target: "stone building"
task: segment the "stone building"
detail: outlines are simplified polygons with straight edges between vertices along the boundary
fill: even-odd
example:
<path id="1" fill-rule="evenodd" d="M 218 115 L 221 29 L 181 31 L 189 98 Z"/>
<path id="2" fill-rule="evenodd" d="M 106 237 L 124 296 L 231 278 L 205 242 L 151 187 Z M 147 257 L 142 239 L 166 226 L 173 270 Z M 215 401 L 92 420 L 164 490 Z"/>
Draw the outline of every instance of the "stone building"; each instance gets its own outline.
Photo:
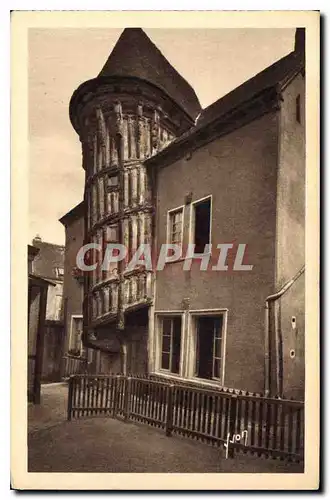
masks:
<path id="1" fill-rule="evenodd" d="M 63 290 L 64 268 L 64 246 L 42 241 L 39 235 L 32 240 L 32 245 L 39 249 L 39 251 L 33 263 L 33 269 L 35 274 L 46 279 L 51 280 L 54 285 L 48 292 L 46 316 L 46 320 L 60 321 L 62 314 L 62 302 Z"/>
<path id="2" fill-rule="evenodd" d="M 211 386 L 223 386 L 302 398 L 304 394 L 304 216 L 305 120 L 304 29 L 296 30 L 295 50 L 202 111 L 194 90 L 169 63 L 141 29 L 125 29 L 99 75 L 81 85 L 73 94 L 70 104 L 70 118 L 82 144 L 83 167 L 86 177 L 84 196 L 84 243 L 98 244 L 103 251 L 90 251 L 90 264 L 96 264 L 95 270 L 84 273 L 84 342 L 91 347 L 96 340 L 109 342 L 114 364 L 118 362 L 121 372 L 147 372 Z M 228 244 L 227 269 L 200 270 L 200 259 L 193 260 L 190 268 L 184 270 L 185 254 L 156 271 L 141 265 L 129 268 L 127 262 L 142 243 L 150 243 L 157 257 L 162 244 L 196 245 L 195 250 L 217 267 L 214 251 L 219 244 Z M 106 269 L 101 267 L 107 243 L 123 243 L 128 250 L 126 258 Z M 253 267 L 237 270 L 233 264 L 240 244 L 244 244 L 245 254 L 241 265 Z"/>
<path id="3" fill-rule="evenodd" d="M 27 386 L 28 401 L 36 404 L 40 404 L 40 392 L 42 377 L 45 337 L 45 325 L 47 298 L 48 289 L 53 286 L 53 283 L 34 274 L 33 271 L 33 263 L 40 250 L 34 246 L 28 244 L 28 330 L 27 334 L 28 342 L 28 357 L 27 361 L 28 369 L 28 388 Z"/>
<path id="4" fill-rule="evenodd" d="M 64 269 L 63 299 L 64 321 L 64 328 L 65 334 L 64 338 L 63 351 L 69 353 L 79 356 L 82 354 L 82 340 L 81 335 L 83 327 L 82 320 L 83 284 L 82 276 L 76 266 L 76 255 L 83 243 L 84 233 L 84 206 L 81 202 L 61 218 L 60 221 L 65 227 L 65 246 Z"/>
<path id="5" fill-rule="evenodd" d="M 48 281 L 48 285 L 46 309 L 46 314 L 44 326 L 44 340 L 43 355 L 42 378 L 42 382 L 52 382 L 59 381 L 61 377 L 60 373 L 61 365 L 63 334 L 63 305 L 62 301 L 63 291 L 64 267 L 64 246 L 42 241 L 40 236 L 36 236 L 32 242 L 33 246 L 38 249 L 38 253 L 32 263 L 34 275 Z"/>
<path id="6" fill-rule="evenodd" d="M 106 339 L 90 338 L 89 349 L 84 345 L 82 337 L 83 329 L 83 275 L 77 266 L 76 261 L 77 253 L 83 245 L 84 239 L 84 204 L 82 201 L 59 220 L 65 228 L 65 247 L 64 270 L 63 301 L 63 313 L 64 331 L 62 347 L 63 356 L 61 373 L 64 378 L 70 375 L 87 371 L 101 373 L 108 373 L 114 370 L 120 372 L 120 367 L 118 362 L 116 363 L 119 353 L 119 348 L 113 345 L 114 343 Z"/>

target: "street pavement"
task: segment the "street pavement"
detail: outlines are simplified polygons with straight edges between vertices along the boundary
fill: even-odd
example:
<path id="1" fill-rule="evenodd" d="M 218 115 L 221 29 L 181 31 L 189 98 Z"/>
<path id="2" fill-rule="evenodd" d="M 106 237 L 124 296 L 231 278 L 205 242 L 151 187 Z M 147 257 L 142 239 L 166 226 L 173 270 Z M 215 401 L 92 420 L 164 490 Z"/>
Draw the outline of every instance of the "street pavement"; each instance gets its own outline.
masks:
<path id="1" fill-rule="evenodd" d="M 104 417 L 85 418 L 68 422 L 66 418 L 67 384 L 50 384 L 42 387 L 42 398 L 40 407 L 29 405 L 28 431 L 28 472 L 164 472 L 196 473 L 209 472 L 235 472 L 264 473 L 303 472 L 303 466 L 283 461 L 263 458 L 248 454 L 237 453 L 235 457 L 226 459 L 224 449 L 215 447 L 179 436 L 167 437 L 164 431 L 144 424 L 125 422 L 116 419 Z"/>

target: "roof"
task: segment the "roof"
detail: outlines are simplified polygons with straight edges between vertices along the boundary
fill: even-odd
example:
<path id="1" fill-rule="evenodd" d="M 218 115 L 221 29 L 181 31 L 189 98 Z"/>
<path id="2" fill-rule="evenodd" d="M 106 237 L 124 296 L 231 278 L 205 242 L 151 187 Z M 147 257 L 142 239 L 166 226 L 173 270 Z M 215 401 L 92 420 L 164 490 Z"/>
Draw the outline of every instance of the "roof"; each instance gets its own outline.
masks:
<path id="1" fill-rule="evenodd" d="M 85 205 L 84 206 L 84 201 L 82 201 L 74 207 L 68 212 L 59 219 L 59 223 L 60 222 L 65 226 L 69 225 L 73 221 L 83 217 L 84 213 L 84 209 Z"/>
<path id="2" fill-rule="evenodd" d="M 58 276 L 57 272 L 57 268 L 64 269 L 64 253 L 65 247 L 60 245 L 44 242 L 40 238 L 35 238 L 32 243 L 35 247 L 39 248 L 39 252 L 36 256 L 33 263 L 33 267 L 34 275 L 49 279 L 59 281 L 64 280 Z"/>
<path id="3" fill-rule="evenodd" d="M 176 70 L 167 60 L 146 34 L 141 28 L 126 28 L 122 33 L 109 57 L 98 76 L 98 77 L 121 76 L 137 77 L 155 85 L 166 92 L 174 101 L 181 105 L 186 112 L 193 120 L 197 117 L 201 110 L 201 106 L 194 90 L 189 84 Z"/>
<path id="4" fill-rule="evenodd" d="M 125 28 L 98 76 L 98 77 L 136 77 L 144 80 L 156 86 L 164 91 L 177 103 L 178 103 L 194 121 L 202 109 L 197 96 L 194 90 L 189 84 L 176 70 L 169 62 L 141 28 Z"/>
<path id="5" fill-rule="evenodd" d="M 48 287 L 49 285 L 56 286 L 56 283 L 52 281 L 41 277 L 33 273 L 29 273 L 28 277 L 31 284 L 36 285 Z"/>
<path id="6" fill-rule="evenodd" d="M 110 338 L 106 339 L 102 339 L 88 340 L 88 345 L 96 349 L 98 349 L 105 352 L 112 353 L 116 354 L 120 352 L 120 346 L 118 340 L 117 340 L 113 338 Z"/>
<path id="7" fill-rule="evenodd" d="M 302 65 L 300 59 L 296 57 L 295 51 L 291 53 L 276 62 L 248 80 L 203 110 L 197 121 L 196 127 L 202 127 L 216 118 L 223 115 L 232 109 L 237 107 L 242 103 L 249 100 L 254 96 L 264 90 L 275 85 L 284 83 L 289 78 L 295 74 Z"/>
<path id="8" fill-rule="evenodd" d="M 304 65 L 304 53 L 302 49 L 304 41 L 304 37 L 301 31 L 297 30 L 295 45 L 296 50 L 290 53 L 248 80 L 203 110 L 196 121 L 195 126 L 191 127 L 188 131 L 177 138 L 168 146 L 157 154 L 147 160 L 145 164 L 155 164 L 175 150 L 183 143 L 194 139 L 199 132 L 205 129 L 212 123 L 218 122 L 224 124 L 227 119 L 231 119 L 230 115 L 233 111 L 262 93 L 272 88 L 277 88 L 281 87 L 303 69 Z"/>
<path id="9" fill-rule="evenodd" d="M 33 260 L 40 250 L 38 249 L 40 248 L 35 247 L 32 245 L 28 245 L 28 258 L 29 260 Z"/>

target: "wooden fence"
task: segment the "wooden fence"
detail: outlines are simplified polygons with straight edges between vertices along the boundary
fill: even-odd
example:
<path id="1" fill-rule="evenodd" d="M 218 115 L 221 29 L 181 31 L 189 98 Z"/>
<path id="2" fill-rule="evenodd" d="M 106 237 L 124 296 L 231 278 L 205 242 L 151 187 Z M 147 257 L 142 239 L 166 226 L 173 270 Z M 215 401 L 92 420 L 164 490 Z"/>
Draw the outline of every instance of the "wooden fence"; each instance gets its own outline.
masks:
<path id="1" fill-rule="evenodd" d="M 218 446 L 224 446 L 227 456 L 233 456 L 234 449 L 246 452 L 251 452 L 266 456 L 286 458 L 296 461 L 303 461 L 304 453 L 304 404 L 301 402 L 276 398 L 267 398 L 255 395 L 220 391 L 205 390 L 201 388 L 153 380 L 145 377 L 114 375 L 75 375 L 69 379 L 68 420 L 88 416 L 108 416 L 143 422 L 164 429 L 168 437 L 175 433 Z"/>
<path id="2" fill-rule="evenodd" d="M 63 378 L 67 378 L 73 375 L 84 374 L 86 373 L 87 369 L 87 358 L 84 358 L 67 354 L 63 358 Z"/>

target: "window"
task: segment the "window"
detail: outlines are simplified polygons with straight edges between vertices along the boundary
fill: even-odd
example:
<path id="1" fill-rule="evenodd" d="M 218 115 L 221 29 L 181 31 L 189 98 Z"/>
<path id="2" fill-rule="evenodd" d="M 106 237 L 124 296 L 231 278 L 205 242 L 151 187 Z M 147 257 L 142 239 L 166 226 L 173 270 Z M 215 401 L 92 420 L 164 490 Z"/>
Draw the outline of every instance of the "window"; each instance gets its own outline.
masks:
<path id="1" fill-rule="evenodd" d="M 212 379 L 214 378 L 221 379 L 222 363 L 222 345 L 223 315 L 218 316 L 200 316 L 196 318 L 196 341 L 195 376 L 205 379 Z"/>
<path id="2" fill-rule="evenodd" d="M 296 98 L 296 121 L 299 123 L 301 123 L 301 98 L 299 93 Z"/>
<path id="3" fill-rule="evenodd" d="M 183 208 L 181 208 L 169 212 L 169 237 L 168 239 L 170 244 L 181 244 L 182 242 L 183 228 Z"/>
<path id="4" fill-rule="evenodd" d="M 102 262 L 100 268 L 103 266 L 106 253 L 106 249 L 108 244 L 114 243 L 118 243 L 119 239 L 119 229 L 117 224 L 113 224 L 106 227 L 105 231 L 103 235 L 102 248 Z M 110 262 L 105 270 L 102 271 L 102 279 L 105 280 L 114 276 L 115 271 L 118 267 L 118 263 L 114 262 Z M 116 251 L 114 248 L 112 251 L 114 255 L 117 255 Z"/>
<path id="5" fill-rule="evenodd" d="M 75 355 L 80 355 L 82 348 L 82 343 L 83 321 L 83 317 L 81 316 L 72 316 L 71 319 L 71 328 L 69 348 L 69 352 L 70 352 Z"/>
<path id="6" fill-rule="evenodd" d="M 181 336 L 181 316 L 169 317 L 160 318 L 161 344 L 161 369 L 169 371 L 173 373 L 179 373 L 180 369 Z"/>
<path id="7" fill-rule="evenodd" d="M 62 308 L 62 295 L 56 295 L 55 298 L 55 320 L 60 320 L 61 316 Z"/>
<path id="8" fill-rule="evenodd" d="M 105 239 L 107 243 L 117 243 L 119 239 L 118 229 L 118 225 L 117 224 L 113 225 L 107 226 L 106 231 L 106 237 Z"/>
<path id="9" fill-rule="evenodd" d="M 108 176 L 108 181 L 107 188 L 111 190 L 117 188 L 119 183 L 119 179 L 117 174 L 111 174 L 109 175 Z"/>
<path id="10" fill-rule="evenodd" d="M 193 204 L 194 210 L 194 221 L 193 242 L 195 245 L 195 253 L 203 253 L 206 245 L 210 243 L 211 216 L 211 198 L 208 198 Z"/>

